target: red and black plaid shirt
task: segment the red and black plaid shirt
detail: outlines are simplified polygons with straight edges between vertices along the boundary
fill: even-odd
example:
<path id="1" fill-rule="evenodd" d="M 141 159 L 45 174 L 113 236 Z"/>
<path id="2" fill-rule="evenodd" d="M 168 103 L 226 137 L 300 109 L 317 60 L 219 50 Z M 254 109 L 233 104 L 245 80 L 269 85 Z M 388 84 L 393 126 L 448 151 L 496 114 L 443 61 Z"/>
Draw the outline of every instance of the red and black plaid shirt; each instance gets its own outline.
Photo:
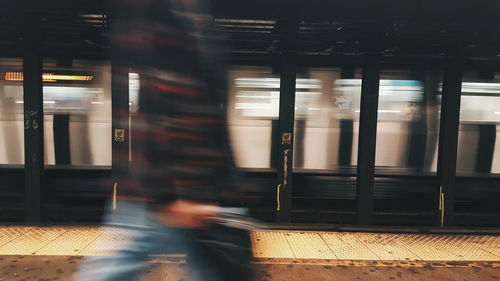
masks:
<path id="1" fill-rule="evenodd" d="M 122 0 L 123 4 L 120 9 L 113 28 L 113 38 L 121 50 L 121 54 L 134 71 L 140 74 L 139 108 L 137 113 L 132 116 L 131 133 L 132 160 L 119 176 L 117 180 L 120 186 L 119 195 L 143 199 L 162 204 L 181 198 L 194 201 L 213 202 L 218 200 L 218 196 L 226 178 L 226 174 L 233 161 L 229 147 L 221 96 L 225 96 L 225 77 L 221 63 L 217 59 L 212 21 L 205 7 L 195 1 L 171 0 Z"/>

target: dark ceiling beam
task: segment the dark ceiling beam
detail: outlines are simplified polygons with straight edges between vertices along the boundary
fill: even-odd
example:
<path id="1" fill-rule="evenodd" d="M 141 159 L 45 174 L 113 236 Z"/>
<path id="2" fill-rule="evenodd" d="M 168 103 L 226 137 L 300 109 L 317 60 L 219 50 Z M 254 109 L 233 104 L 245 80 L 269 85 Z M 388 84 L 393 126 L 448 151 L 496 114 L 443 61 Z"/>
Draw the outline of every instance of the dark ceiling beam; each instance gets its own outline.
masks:
<path id="1" fill-rule="evenodd" d="M 364 0 L 335 1 L 327 0 L 298 0 L 298 10 L 299 19 L 306 20 L 369 19 L 379 19 L 382 15 L 390 20 L 405 19 L 422 23 L 431 22 L 469 23 L 477 19 L 492 23 L 498 23 L 498 12 L 500 8 L 500 1 L 494 0 L 473 1 L 461 0 L 443 0 L 439 1 L 425 0 L 380 0 L 376 1 Z M 260 0 L 246 1 L 224 0 L 212 0 L 216 17 L 235 18 L 245 18 L 276 19 L 283 8 L 281 1 L 277 0 Z"/>
<path id="2" fill-rule="evenodd" d="M 410 20 L 421 23 L 436 22 L 462 23 L 473 24 L 479 22 L 495 25 L 499 23 L 498 11 L 500 11 L 500 1 L 494 0 L 470 1 L 466 0 L 443 0 L 439 1 L 425 0 L 380 0 L 376 1 L 366 0 L 333 1 L 329 0 L 297 0 L 297 12 L 300 20 L 330 20 L 347 19 L 351 20 L 360 19 L 374 20 L 385 16 L 388 20 L 397 20 L 401 19 Z M 55 11 L 61 11 L 83 13 L 107 13 L 111 1 L 101 0 L 44 0 L 14 1 L 2 0 L 0 15 L 13 13 L 36 11 L 44 11 L 48 13 Z M 291 10 L 290 6 L 283 6 L 282 0 L 254 0 L 250 1 L 236 0 L 212 0 L 214 14 L 216 18 L 278 19 L 283 10 Z"/>
<path id="3" fill-rule="evenodd" d="M 444 56 L 428 55 L 423 56 L 419 55 L 405 54 L 398 56 L 381 56 L 381 64 L 386 67 L 403 68 L 408 68 L 408 64 L 417 67 L 424 67 L 430 69 L 441 69 L 445 58 Z M 297 53 L 296 58 L 297 64 L 301 66 L 331 67 L 340 66 L 347 63 L 359 66 L 363 64 L 363 57 L 360 55 L 346 55 L 342 53 L 329 54 L 325 55 L 308 55 Z M 270 61 L 277 61 L 279 54 L 259 53 L 250 54 L 248 53 L 231 53 L 229 60 L 230 63 L 236 65 L 257 65 L 268 66 Z M 494 59 L 488 60 L 473 58 L 469 58 L 463 61 L 465 69 L 486 69 L 500 72 L 500 59 Z"/>
<path id="4" fill-rule="evenodd" d="M 216 18 L 221 19 L 220 25 L 229 39 L 228 47 L 235 53 L 257 54 L 268 53 L 272 56 L 285 50 L 295 49 L 298 54 L 314 54 L 320 56 L 355 55 L 370 51 L 381 51 L 384 57 L 403 58 L 408 56 L 439 57 L 450 44 L 460 41 L 465 49 L 465 58 L 476 61 L 495 61 L 500 52 L 500 19 L 497 15 L 500 1 L 484 0 L 480 2 L 411 0 L 403 1 L 388 0 L 374 1 L 363 0 L 343 1 L 317 0 L 265 0 L 245 1 L 213 0 Z M 56 55 L 61 53 L 93 55 L 106 57 L 109 50 L 107 17 L 101 27 L 93 27 L 79 20 L 79 15 L 87 13 L 106 14 L 108 0 L 80 0 L 14 1 L 0 0 L 4 2 L 0 11 L 0 48 L 3 56 L 18 56 L 23 33 L 35 25 L 44 32 L 44 54 Z M 260 33 L 261 28 L 252 28 L 253 25 L 274 26 L 265 30 L 273 33 Z M 226 19 L 247 19 L 240 24 L 230 21 L 223 21 Z M 271 21 L 253 24 L 247 20 L 264 20 Z M 374 42 L 378 41 L 378 50 L 373 50 Z M 288 38 L 298 38 L 287 43 Z M 297 33 L 290 37 L 290 32 Z"/>
<path id="5" fill-rule="evenodd" d="M 280 7 L 276 22 L 274 27 L 273 34 L 274 39 L 271 43 L 268 51 L 272 53 L 276 53 L 282 55 L 292 55 L 296 52 L 298 31 L 299 25 L 298 11 L 298 7 L 300 0 L 280 0 L 274 2 L 279 3 Z"/>

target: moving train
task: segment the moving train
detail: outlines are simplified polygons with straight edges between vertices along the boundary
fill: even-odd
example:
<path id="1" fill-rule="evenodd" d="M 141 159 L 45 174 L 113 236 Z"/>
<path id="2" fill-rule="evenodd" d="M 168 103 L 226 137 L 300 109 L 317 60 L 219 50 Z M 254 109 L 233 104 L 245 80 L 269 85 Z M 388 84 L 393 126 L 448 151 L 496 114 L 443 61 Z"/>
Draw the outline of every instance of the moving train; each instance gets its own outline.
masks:
<path id="1" fill-rule="evenodd" d="M 310 69 L 297 78 L 295 114 L 295 143 L 294 168 L 301 170 L 322 170 L 333 171 L 356 165 L 360 106 L 361 78 L 341 79 L 341 69 Z M 436 173 L 441 93 L 440 73 L 428 73 L 412 79 L 412 73 L 401 71 L 382 71 L 379 94 L 376 160 L 376 166 L 381 170 L 405 171 L 409 173 Z M 231 106 L 229 122 L 238 165 L 247 168 L 272 168 L 272 143 L 273 121 L 278 119 L 279 105 L 279 78 L 268 69 L 240 68 L 231 72 Z M 500 135 L 500 84 L 494 81 L 484 82 L 470 82 L 465 80 L 462 85 L 462 104 L 460 116 L 460 126 L 457 170 L 459 174 L 490 173 L 500 173 L 500 142 L 495 141 Z"/>
<path id="2" fill-rule="evenodd" d="M 361 84 L 361 72 L 357 70 L 346 76 L 340 68 L 309 68 L 298 71 L 296 86 L 294 152 L 294 197 L 303 199 L 294 202 L 297 208 L 321 207 L 317 199 L 331 198 L 335 203 L 324 208 L 354 210 Z M 423 201 L 427 204 L 426 210 L 433 210 L 434 181 L 437 165 L 441 92 L 441 74 L 435 71 L 419 72 L 400 70 L 381 70 L 376 148 L 375 199 L 398 201 L 394 208 L 409 207 L 413 204 L 418 209 Z M 74 61 L 71 67 L 59 67 L 54 60 L 44 63 L 44 123 L 45 137 L 44 150 L 46 167 L 58 168 L 79 167 L 83 169 L 111 168 L 111 84 L 110 65 L 99 62 Z M 279 96 L 280 78 L 269 67 L 235 67 L 229 73 L 228 126 L 237 166 L 262 181 L 261 191 L 270 198 L 263 205 L 273 205 L 278 140 Z M 478 79 L 473 72 L 466 72 L 463 79 L 457 161 L 457 175 L 465 177 L 495 176 L 500 174 L 500 74 L 491 79 Z M 22 79 L 11 79 L 23 71 L 21 60 L 0 60 L 0 167 L 19 167 L 24 163 L 23 94 Z M 129 77 L 130 93 L 130 112 L 137 111 L 140 76 L 132 72 Z M 457 191 L 458 198 L 477 198 L 476 203 L 481 204 L 480 188 L 473 189 L 468 188 Z M 68 157 L 59 157 L 62 152 L 57 143 L 64 134 L 68 137 Z M 375 211 L 383 212 L 392 205 L 386 202 L 378 205 L 375 200 Z M 313 204 L 306 198 L 316 198 Z"/>

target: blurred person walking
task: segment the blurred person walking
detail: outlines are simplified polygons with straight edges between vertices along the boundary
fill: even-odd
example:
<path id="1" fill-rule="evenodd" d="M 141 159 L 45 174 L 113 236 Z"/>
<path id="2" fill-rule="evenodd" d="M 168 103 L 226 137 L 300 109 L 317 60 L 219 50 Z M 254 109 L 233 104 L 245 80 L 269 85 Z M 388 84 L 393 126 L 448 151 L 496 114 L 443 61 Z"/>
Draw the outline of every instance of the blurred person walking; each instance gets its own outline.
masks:
<path id="1" fill-rule="evenodd" d="M 130 68 L 140 76 L 139 107 L 131 120 L 131 160 L 123 159 L 121 167 L 113 171 L 119 189 L 116 210 L 110 208 L 105 220 L 105 227 L 118 227 L 117 231 L 127 237 L 126 241 L 112 250 L 113 254 L 86 258 L 76 277 L 77 281 L 135 281 L 145 267 L 149 255 L 164 247 L 168 253 L 187 253 L 190 272 L 199 280 L 213 281 L 232 280 L 249 280 L 251 275 L 249 241 L 248 233 L 245 228 L 234 227 L 235 220 L 225 220 L 230 224 L 218 223 L 225 217 L 219 203 L 222 197 L 231 195 L 232 186 L 228 179 L 233 163 L 225 121 L 226 76 L 217 42 L 219 38 L 214 30 L 208 0 L 117 0 L 112 5 L 112 26 L 113 54 L 119 65 Z M 128 118 L 129 111 L 122 114 Z"/>

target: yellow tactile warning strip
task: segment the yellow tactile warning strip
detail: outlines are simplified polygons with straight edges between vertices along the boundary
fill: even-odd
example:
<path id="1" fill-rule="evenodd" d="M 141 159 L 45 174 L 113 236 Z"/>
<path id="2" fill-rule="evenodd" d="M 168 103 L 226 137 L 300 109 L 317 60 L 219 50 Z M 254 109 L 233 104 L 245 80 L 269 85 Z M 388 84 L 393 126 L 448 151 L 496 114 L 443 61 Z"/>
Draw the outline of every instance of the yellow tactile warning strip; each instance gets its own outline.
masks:
<path id="1" fill-rule="evenodd" d="M 278 258 L 282 258 L 295 257 L 294 253 L 288 243 L 289 243 L 285 236 L 285 233 L 281 232 L 263 231 L 253 232 L 251 235 L 253 247 L 253 251 L 254 257 Z"/>
<path id="2" fill-rule="evenodd" d="M 3 246 L 13 240 L 17 238 L 25 233 L 25 228 L 14 228 L 8 227 L 6 228 L 0 228 L 0 247 Z"/>
<path id="3" fill-rule="evenodd" d="M 296 258 L 309 259 L 338 259 L 334 253 L 329 248 L 325 241 L 319 237 L 319 240 L 317 234 L 306 232 L 290 232 L 285 234 L 286 239 Z"/>
<path id="4" fill-rule="evenodd" d="M 29 255 L 37 253 L 41 249 L 45 247 L 55 240 L 67 230 L 59 228 L 28 228 L 23 230 L 23 234 L 12 240 L 0 247 L 0 255 L 7 255 L 13 253 L 20 255 Z"/>
<path id="5" fill-rule="evenodd" d="M 319 233 L 320 237 L 326 242 L 329 248 L 339 259 L 344 260 L 377 260 L 380 258 L 371 251 L 364 245 L 360 245 L 357 240 L 354 236 L 347 233 L 329 232 L 331 233 Z"/>
<path id="6" fill-rule="evenodd" d="M 411 250 L 412 246 L 411 242 L 398 235 L 392 234 L 378 234 L 360 233 L 354 237 L 358 240 L 359 244 L 363 245 L 375 254 L 381 260 L 418 260 L 423 259 L 417 255 Z"/>
<path id="7" fill-rule="evenodd" d="M 397 234 L 363 233 L 318 232 L 296 231 L 260 231 L 253 234 L 253 246 L 259 251 L 255 254 L 255 258 L 273 258 L 306 259 L 371 260 L 383 261 L 387 260 L 414 261 L 493 261 L 500 262 L 500 236 L 450 235 L 426 234 Z M 270 239 L 270 232 L 274 238 L 282 233 L 285 240 Z M 292 252 L 293 255 L 284 256 L 275 254 L 278 250 L 282 253 Z"/>
<path id="8" fill-rule="evenodd" d="M 95 239 L 80 251 L 77 255 L 104 255 L 111 254 L 115 251 L 121 247 L 126 243 L 129 236 L 131 235 L 129 231 L 125 229 L 111 228 L 104 228 L 100 229 L 96 229 L 98 233 Z"/>
<path id="9" fill-rule="evenodd" d="M 101 232 L 98 228 L 78 229 L 71 228 L 59 236 L 56 240 L 58 247 L 48 246 L 43 248 L 36 252 L 36 254 L 41 255 L 58 255 L 62 252 L 67 253 L 72 253 L 73 255 L 77 255 L 81 253 L 87 246 L 97 239 Z"/>
<path id="10" fill-rule="evenodd" d="M 431 235 L 406 235 L 407 239 L 411 242 L 411 251 L 423 259 L 428 260 L 454 260 L 461 261 L 465 260 L 470 261 L 493 260 L 499 260 L 499 256 L 500 251 L 496 250 L 496 253 L 488 251 L 478 245 L 481 243 L 474 243 L 474 239 L 480 238 L 476 236 L 455 235 L 453 236 Z M 495 240 L 483 236 L 484 242 L 492 242 Z M 497 240 L 495 244 L 499 244 Z"/>
<path id="11" fill-rule="evenodd" d="M 475 237 L 471 237 L 471 242 L 475 244 L 478 247 L 490 253 L 500 253 L 500 244 L 497 240 L 493 239 L 489 239 L 489 237 L 487 236 L 473 236 Z"/>
<path id="12" fill-rule="evenodd" d="M 251 233 L 253 253 L 257 263 L 278 263 L 284 261 L 302 264 L 322 262 L 329 265 L 336 262 L 343 265 L 360 262 L 385 262 L 389 261 L 410 264 L 416 264 L 424 261 L 429 262 L 449 261 L 462 262 L 490 262 L 495 266 L 500 264 L 500 236 L 460 235 L 418 234 L 359 233 L 337 232 L 287 231 L 264 230 Z M 93 255 L 110 254 L 126 242 L 131 233 L 127 230 L 112 228 L 84 227 L 0 227 L 0 255 Z"/>

